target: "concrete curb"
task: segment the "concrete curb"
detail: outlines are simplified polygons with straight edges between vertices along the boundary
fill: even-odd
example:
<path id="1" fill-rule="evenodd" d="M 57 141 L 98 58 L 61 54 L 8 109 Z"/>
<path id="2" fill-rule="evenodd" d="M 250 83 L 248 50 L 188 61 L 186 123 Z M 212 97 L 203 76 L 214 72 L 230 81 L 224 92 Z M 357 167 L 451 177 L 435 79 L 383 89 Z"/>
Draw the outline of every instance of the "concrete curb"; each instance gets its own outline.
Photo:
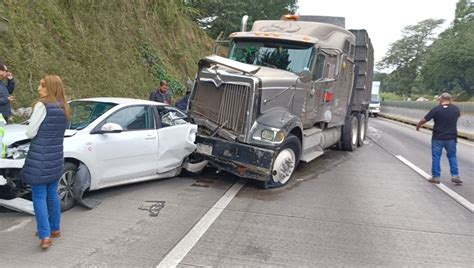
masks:
<path id="1" fill-rule="evenodd" d="M 381 117 L 401 122 L 409 124 L 416 126 L 418 122 L 412 119 L 400 116 L 384 113 L 377 114 Z M 458 131 L 458 137 L 466 139 L 472 141 L 474 141 L 474 134 L 460 131 Z M 431 124 L 426 124 L 422 127 L 424 128 L 432 130 L 432 128 L 433 128 Z"/>

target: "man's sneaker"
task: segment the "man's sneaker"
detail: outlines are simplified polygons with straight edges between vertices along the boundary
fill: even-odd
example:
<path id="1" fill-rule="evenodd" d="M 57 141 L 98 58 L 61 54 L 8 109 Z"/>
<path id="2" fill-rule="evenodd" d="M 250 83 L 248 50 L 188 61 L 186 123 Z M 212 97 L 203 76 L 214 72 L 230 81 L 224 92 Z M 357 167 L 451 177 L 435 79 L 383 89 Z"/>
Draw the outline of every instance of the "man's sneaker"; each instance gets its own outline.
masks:
<path id="1" fill-rule="evenodd" d="M 462 184 L 463 182 L 460 178 L 459 176 L 456 176 L 452 177 L 451 181 L 457 184 Z"/>
<path id="2" fill-rule="evenodd" d="M 440 177 L 433 177 L 427 180 L 430 182 L 436 184 L 440 184 Z"/>

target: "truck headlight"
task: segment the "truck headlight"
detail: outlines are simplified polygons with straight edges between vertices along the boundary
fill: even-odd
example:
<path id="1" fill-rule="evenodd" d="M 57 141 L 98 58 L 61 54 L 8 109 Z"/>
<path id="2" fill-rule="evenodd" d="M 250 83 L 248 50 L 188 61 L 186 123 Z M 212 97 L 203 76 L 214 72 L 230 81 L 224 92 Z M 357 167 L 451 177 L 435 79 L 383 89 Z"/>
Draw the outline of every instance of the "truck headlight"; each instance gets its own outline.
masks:
<path id="1" fill-rule="evenodd" d="M 283 130 L 277 131 L 270 130 L 266 129 L 263 129 L 261 133 L 261 139 L 264 140 L 274 142 L 281 142 L 283 141 L 285 137 L 285 133 Z"/>
<path id="2" fill-rule="evenodd" d="M 263 140 L 272 141 L 274 140 L 275 133 L 274 132 L 270 130 L 264 129 L 261 133 L 261 137 Z"/>

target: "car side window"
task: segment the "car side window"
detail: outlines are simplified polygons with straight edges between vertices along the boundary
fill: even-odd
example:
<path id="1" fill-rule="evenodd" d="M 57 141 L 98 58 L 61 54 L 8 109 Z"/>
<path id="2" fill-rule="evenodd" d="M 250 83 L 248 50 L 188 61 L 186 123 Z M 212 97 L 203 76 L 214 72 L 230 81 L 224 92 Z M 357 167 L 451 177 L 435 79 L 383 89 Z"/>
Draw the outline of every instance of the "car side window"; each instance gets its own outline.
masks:
<path id="1" fill-rule="evenodd" d="M 124 131 L 137 130 L 141 130 L 154 129 L 153 115 L 150 108 L 146 106 L 131 106 L 133 107 L 128 107 L 120 110 L 116 112 L 106 119 L 104 123 L 114 123 L 120 125 Z"/>
<path id="2" fill-rule="evenodd" d="M 167 106 L 159 106 L 161 107 L 157 107 L 159 116 L 161 123 L 162 127 L 166 127 L 176 125 L 185 124 L 187 123 L 186 118 L 186 114 L 179 110 L 175 108 Z"/>

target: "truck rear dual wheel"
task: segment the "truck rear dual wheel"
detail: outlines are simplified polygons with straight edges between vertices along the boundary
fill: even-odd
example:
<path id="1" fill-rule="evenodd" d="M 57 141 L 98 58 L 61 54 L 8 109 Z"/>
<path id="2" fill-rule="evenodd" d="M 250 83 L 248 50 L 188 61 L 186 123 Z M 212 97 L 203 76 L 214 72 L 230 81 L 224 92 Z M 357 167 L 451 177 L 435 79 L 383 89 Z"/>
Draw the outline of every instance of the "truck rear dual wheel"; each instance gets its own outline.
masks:
<path id="1" fill-rule="evenodd" d="M 358 124 L 358 118 L 352 115 L 347 118 L 342 130 L 342 149 L 346 151 L 355 151 L 358 145 L 359 134 L 358 129 L 359 129 Z"/>
<path id="2" fill-rule="evenodd" d="M 368 118 L 364 115 L 366 114 L 360 114 L 357 116 L 358 124 L 358 146 L 360 147 L 364 145 L 364 142 L 366 138 L 366 134 L 367 128 Z"/>

